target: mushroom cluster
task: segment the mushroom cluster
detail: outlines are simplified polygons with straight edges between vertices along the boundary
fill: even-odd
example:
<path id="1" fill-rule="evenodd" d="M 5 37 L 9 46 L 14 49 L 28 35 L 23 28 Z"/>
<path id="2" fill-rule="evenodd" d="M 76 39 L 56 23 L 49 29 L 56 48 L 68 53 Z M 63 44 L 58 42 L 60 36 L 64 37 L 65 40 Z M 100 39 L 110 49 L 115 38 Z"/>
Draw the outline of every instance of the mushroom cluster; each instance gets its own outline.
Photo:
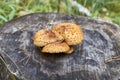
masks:
<path id="1" fill-rule="evenodd" d="M 34 38 L 34 45 L 38 46 L 39 47 L 43 47 L 41 51 L 44 53 L 65 53 L 69 54 L 73 52 L 74 51 L 73 46 L 79 44 L 81 44 L 83 40 L 84 36 L 84 34 L 81 28 L 79 28 L 81 27 L 73 23 L 62 23 L 55 25 L 51 30 L 43 29 L 42 29 L 35 33 Z"/>

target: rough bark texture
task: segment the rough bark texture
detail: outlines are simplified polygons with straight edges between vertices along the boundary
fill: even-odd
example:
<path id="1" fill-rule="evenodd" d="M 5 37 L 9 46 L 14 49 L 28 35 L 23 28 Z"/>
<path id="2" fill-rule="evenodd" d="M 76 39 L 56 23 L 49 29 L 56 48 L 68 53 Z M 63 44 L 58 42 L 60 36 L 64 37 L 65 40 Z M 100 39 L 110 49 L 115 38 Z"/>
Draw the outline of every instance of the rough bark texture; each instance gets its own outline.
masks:
<path id="1" fill-rule="evenodd" d="M 32 14 L 21 17 L 13 20 L 5 24 L 1 27 L 0 28 L 0 54 L 5 60 L 8 65 L 8 67 L 15 76 L 24 80 L 116 80 L 120 79 L 120 62 L 119 60 L 109 61 L 111 62 L 106 62 L 107 59 L 109 59 L 114 56 L 120 56 L 120 29 L 117 25 L 103 21 L 89 19 L 85 17 L 68 15 L 62 14 L 58 14 L 50 13 L 46 14 L 36 13 L 37 14 Z M 61 22 L 72 22 L 77 24 L 81 26 L 84 32 L 84 39 L 83 43 L 75 46 L 75 51 L 71 54 L 70 55 L 64 54 L 45 54 L 40 52 L 40 48 L 35 47 L 33 44 L 33 36 L 35 32 L 41 29 L 45 28 L 49 29 L 54 25 Z"/>

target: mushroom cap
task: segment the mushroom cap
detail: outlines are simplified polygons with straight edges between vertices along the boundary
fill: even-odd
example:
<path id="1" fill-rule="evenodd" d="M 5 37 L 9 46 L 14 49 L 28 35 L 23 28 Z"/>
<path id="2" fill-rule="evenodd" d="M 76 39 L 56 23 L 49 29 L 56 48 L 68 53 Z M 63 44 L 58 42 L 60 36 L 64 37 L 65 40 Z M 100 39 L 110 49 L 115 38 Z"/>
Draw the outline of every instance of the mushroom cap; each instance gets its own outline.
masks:
<path id="1" fill-rule="evenodd" d="M 84 34 L 81 28 L 79 28 L 81 27 L 73 23 L 61 23 L 56 25 L 51 29 L 57 32 L 64 37 L 65 40 L 68 45 L 75 45 L 81 43 L 83 41 L 84 35 L 82 34 Z"/>
<path id="2" fill-rule="evenodd" d="M 64 40 L 64 39 L 60 34 L 53 30 L 48 30 L 43 29 L 39 30 L 39 31 L 35 33 L 34 38 L 34 45 L 41 47 L 42 47 L 50 43 L 56 42 L 60 42 Z"/>
<path id="3" fill-rule="evenodd" d="M 42 52 L 47 53 L 59 53 L 66 52 L 70 50 L 70 47 L 64 42 L 55 42 L 57 43 L 52 43 L 47 45 L 42 48 Z"/>
<path id="4" fill-rule="evenodd" d="M 66 54 L 70 54 L 74 51 L 73 47 L 69 47 L 71 48 L 66 52 L 65 51 Z"/>

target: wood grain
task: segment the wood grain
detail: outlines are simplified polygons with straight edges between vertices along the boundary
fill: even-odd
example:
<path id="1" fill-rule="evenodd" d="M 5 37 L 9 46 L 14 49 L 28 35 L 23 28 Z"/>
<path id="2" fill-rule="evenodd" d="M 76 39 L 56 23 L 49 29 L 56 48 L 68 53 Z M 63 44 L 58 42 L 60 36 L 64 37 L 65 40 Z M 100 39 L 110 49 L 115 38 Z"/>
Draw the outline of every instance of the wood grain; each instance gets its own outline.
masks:
<path id="1" fill-rule="evenodd" d="M 13 20 L 6 23 L 1 27 L 0 28 L 0 54 L 5 60 L 8 65 L 11 72 L 15 74 L 15 76 L 24 80 L 119 80 L 120 78 L 120 62 L 119 60 L 106 63 L 105 64 L 105 60 L 109 59 L 114 56 L 120 56 L 120 27 L 114 24 L 107 22 L 99 20 L 95 20 L 89 19 L 85 17 L 68 15 L 63 14 L 47 13 L 46 14 L 40 13 L 35 13 L 33 14 L 27 15 Z M 60 22 L 72 22 L 82 26 L 82 28 L 84 32 L 84 39 L 83 43 L 78 45 L 74 46 L 75 51 L 73 53 L 69 55 L 65 54 L 45 54 L 40 52 L 40 48 L 37 47 L 33 45 L 33 36 L 35 32 L 39 30 L 44 28 L 51 29 L 51 27 L 58 23 L 62 23 Z"/>

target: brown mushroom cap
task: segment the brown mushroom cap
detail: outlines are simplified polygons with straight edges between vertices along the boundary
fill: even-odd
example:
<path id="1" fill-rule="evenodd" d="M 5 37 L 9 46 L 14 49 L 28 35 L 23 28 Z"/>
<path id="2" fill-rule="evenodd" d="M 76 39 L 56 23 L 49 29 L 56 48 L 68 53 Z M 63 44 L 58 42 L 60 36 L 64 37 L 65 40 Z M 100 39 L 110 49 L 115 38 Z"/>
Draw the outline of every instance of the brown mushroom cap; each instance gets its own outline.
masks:
<path id="1" fill-rule="evenodd" d="M 66 52 L 70 50 L 70 47 L 64 42 L 55 42 L 57 43 L 53 43 L 49 44 L 42 48 L 42 52 L 47 53 L 57 53 Z"/>
<path id="2" fill-rule="evenodd" d="M 53 30 L 47 30 L 44 29 L 40 30 L 37 32 L 36 33 L 34 36 L 34 45 L 41 47 L 42 47 L 50 43 L 63 41 L 64 39 L 60 34 Z"/>
<path id="3" fill-rule="evenodd" d="M 64 38 L 68 45 L 75 45 L 81 43 L 83 41 L 84 35 L 82 34 L 84 34 L 81 28 L 79 28 L 81 27 L 73 23 L 61 23 L 56 25 L 51 29 L 57 32 L 64 37 Z"/>

